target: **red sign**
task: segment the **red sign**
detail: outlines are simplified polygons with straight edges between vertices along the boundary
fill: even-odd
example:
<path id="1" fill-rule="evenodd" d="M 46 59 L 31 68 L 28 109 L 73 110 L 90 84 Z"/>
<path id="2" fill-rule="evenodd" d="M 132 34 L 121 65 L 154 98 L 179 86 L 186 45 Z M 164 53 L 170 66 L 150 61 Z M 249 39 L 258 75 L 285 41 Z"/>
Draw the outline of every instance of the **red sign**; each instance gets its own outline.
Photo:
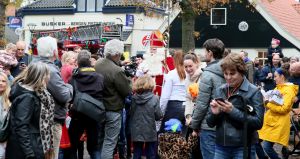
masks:
<path id="1" fill-rule="evenodd" d="M 147 35 L 143 37 L 142 42 L 143 46 L 145 46 L 145 47 L 150 44 L 151 47 L 164 47 L 164 42 L 158 38 L 156 34 L 154 32 L 150 35 Z"/>

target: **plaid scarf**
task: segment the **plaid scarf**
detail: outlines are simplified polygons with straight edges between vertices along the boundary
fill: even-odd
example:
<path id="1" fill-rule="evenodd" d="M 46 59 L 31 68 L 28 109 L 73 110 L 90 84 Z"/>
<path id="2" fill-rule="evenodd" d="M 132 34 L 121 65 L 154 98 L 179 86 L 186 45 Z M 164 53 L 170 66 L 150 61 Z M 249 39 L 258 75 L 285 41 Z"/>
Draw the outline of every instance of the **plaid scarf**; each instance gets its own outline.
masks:
<path id="1" fill-rule="evenodd" d="M 53 97 L 51 95 L 48 91 L 47 89 L 45 89 L 37 91 L 37 94 L 41 101 L 41 105 L 40 120 L 39 124 L 40 128 L 40 132 L 43 149 L 44 155 L 45 155 L 45 159 L 51 159 L 54 157 L 53 144 L 53 135 L 52 128 L 54 123 L 53 118 L 54 120 L 54 106 L 55 106 Z"/>

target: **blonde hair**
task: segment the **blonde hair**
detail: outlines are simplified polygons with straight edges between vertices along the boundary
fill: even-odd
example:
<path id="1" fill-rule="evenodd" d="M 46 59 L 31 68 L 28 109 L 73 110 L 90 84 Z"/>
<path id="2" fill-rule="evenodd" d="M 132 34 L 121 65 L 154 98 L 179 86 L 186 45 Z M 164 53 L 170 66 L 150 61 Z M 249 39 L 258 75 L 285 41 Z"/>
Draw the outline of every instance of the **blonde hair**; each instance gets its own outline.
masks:
<path id="1" fill-rule="evenodd" d="M 14 83 L 22 82 L 22 84 L 27 85 L 33 88 L 34 92 L 35 91 L 42 89 L 46 87 L 45 83 L 45 79 L 49 77 L 50 73 L 50 71 L 47 65 L 47 64 L 40 62 L 35 62 L 37 63 L 32 63 L 23 71 L 15 78 Z"/>
<path id="2" fill-rule="evenodd" d="M 7 110 L 11 105 L 11 103 L 9 99 L 10 87 L 9 81 L 7 76 L 4 72 L 0 72 L 0 76 L 4 77 L 6 83 L 6 87 L 4 91 L 5 92 L 2 92 L 1 96 L 3 97 L 3 101 L 2 102 L 4 103 L 2 103 L 5 110 Z"/>
<path id="3" fill-rule="evenodd" d="M 6 52 L 9 53 L 11 52 L 9 51 L 17 50 L 17 46 L 16 45 L 12 43 L 8 43 L 5 47 Z"/>
<path id="4" fill-rule="evenodd" d="M 156 85 L 154 79 L 148 75 L 144 75 L 140 77 L 134 82 L 133 86 L 133 90 L 137 93 L 140 94 L 147 91 L 153 91 L 153 90 Z"/>
<path id="5" fill-rule="evenodd" d="M 63 53 L 61 60 L 62 64 L 67 64 L 67 63 L 73 56 L 75 59 L 76 54 L 74 53 L 76 52 L 70 51 Z"/>

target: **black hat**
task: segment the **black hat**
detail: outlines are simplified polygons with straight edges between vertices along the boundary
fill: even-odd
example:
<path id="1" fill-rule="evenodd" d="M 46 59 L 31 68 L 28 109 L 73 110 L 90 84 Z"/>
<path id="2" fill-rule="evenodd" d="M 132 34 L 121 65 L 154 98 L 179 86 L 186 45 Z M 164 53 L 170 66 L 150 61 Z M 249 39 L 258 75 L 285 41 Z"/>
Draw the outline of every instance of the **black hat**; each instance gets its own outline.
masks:
<path id="1" fill-rule="evenodd" d="M 136 58 L 142 58 L 143 60 L 143 54 L 138 54 L 137 53 Z"/>

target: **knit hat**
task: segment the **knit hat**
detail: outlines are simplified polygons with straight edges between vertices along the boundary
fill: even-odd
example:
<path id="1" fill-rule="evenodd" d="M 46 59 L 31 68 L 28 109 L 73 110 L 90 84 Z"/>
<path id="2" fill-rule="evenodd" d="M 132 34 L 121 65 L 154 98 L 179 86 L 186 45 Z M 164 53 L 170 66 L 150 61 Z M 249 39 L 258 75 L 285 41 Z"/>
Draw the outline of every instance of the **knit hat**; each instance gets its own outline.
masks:
<path id="1" fill-rule="evenodd" d="M 177 119 L 173 118 L 165 122 L 165 129 L 164 127 L 165 131 L 176 133 L 174 132 L 181 132 L 182 130 L 182 125 L 180 121 Z"/>

